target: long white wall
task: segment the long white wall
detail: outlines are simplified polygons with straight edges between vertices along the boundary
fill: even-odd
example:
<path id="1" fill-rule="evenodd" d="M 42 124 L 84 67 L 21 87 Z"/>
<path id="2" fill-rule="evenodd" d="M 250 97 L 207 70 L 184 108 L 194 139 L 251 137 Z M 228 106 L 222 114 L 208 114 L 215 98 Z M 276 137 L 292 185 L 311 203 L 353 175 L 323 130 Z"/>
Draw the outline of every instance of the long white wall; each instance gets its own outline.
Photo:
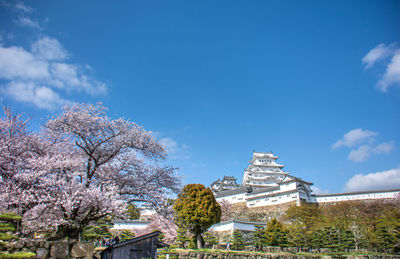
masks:
<path id="1" fill-rule="evenodd" d="M 380 199 L 392 199 L 396 197 L 398 195 L 400 195 L 400 190 L 393 190 L 391 191 L 367 192 L 363 193 L 359 192 L 355 193 L 347 193 L 332 195 L 314 195 L 312 196 L 312 200 L 310 202 L 322 203 L 326 203 L 344 201 L 359 200 Z"/>

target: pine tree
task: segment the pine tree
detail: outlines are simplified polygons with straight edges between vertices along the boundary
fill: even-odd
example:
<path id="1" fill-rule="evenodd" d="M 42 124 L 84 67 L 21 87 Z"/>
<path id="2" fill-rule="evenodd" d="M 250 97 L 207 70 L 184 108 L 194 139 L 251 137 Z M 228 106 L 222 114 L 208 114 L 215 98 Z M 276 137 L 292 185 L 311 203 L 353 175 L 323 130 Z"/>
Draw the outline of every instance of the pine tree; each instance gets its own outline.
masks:
<path id="1" fill-rule="evenodd" d="M 187 244 L 190 240 L 190 239 L 187 235 L 187 231 L 186 229 L 182 227 L 178 227 L 177 231 L 176 244 L 178 248 L 183 248 L 187 247 L 188 244 Z"/>
<path id="2" fill-rule="evenodd" d="M 233 232 L 232 243 L 231 248 L 234 250 L 243 250 L 244 247 L 243 234 L 241 231 L 236 230 Z"/>
<path id="3" fill-rule="evenodd" d="M 272 218 L 267 224 L 265 230 L 266 244 L 270 246 L 279 246 L 283 247 L 288 245 L 287 235 L 287 231 L 285 230 L 283 226 L 276 218 Z"/>
<path id="4" fill-rule="evenodd" d="M 252 233 L 251 240 L 254 246 L 256 251 L 262 251 L 263 248 L 266 242 L 265 231 L 264 227 L 260 226 L 255 226 L 255 232 Z"/>
<path id="5" fill-rule="evenodd" d="M 109 229 L 113 227 L 113 223 L 110 217 L 105 217 L 105 218 L 98 220 L 95 224 L 87 226 L 83 229 L 82 236 L 83 240 L 90 241 L 100 241 L 104 238 L 112 238 L 112 234 Z"/>
<path id="6" fill-rule="evenodd" d="M 209 248 L 213 248 L 214 245 L 218 244 L 218 238 L 211 233 L 209 232 L 205 232 L 204 235 L 205 246 Z"/>
<path id="7" fill-rule="evenodd" d="M 0 215 L 0 258 L 31 258 L 35 256 L 35 253 L 27 252 L 19 252 L 17 251 L 12 253 L 6 252 L 9 248 L 9 242 L 14 241 L 18 239 L 16 232 L 17 232 L 22 219 L 22 217 L 16 214 L 12 213 L 4 213 Z"/>
<path id="8" fill-rule="evenodd" d="M 133 232 L 128 230 L 124 230 L 122 231 L 118 234 L 118 235 L 120 239 L 120 243 L 121 242 L 132 239 L 137 235 Z"/>

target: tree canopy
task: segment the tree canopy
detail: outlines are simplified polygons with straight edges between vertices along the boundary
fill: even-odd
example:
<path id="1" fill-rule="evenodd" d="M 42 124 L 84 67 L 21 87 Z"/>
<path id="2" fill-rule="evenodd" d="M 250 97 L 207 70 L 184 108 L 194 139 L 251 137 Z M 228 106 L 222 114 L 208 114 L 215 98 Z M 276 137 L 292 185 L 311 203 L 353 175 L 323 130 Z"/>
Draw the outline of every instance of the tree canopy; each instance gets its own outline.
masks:
<path id="1" fill-rule="evenodd" d="M 203 244 L 201 233 L 205 232 L 213 224 L 220 222 L 221 216 L 221 208 L 214 196 L 210 188 L 206 188 L 201 184 L 188 184 L 183 189 L 176 200 L 173 207 L 176 213 L 177 223 L 178 226 L 183 226 L 193 233 L 197 239 L 197 247 L 201 248 Z"/>
<path id="2" fill-rule="evenodd" d="M 113 119 L 106 115 L 106 108 L 101 105 L 75 104 L 64 108 L 63 112 L 49 119 L 39 133 L 29 132 L 27 125 L 28 121 L 23 121 L 21 115 L 14 115 L 9 109 L 5 109 L 5 116 L 0 119 L 0 197 L 2 201 L 3 209 L 13 211 L 23 216 L 24 231 L 42 229 L 55 230 L 55 238 L 69 237 L 76 238 L 85 226 L 108 215 L 122 216 L 128 203 L 137 202 L 146 202 L 157 208 L 163 207 L 166 197 L 171 193 L 178 192 L 181 180 L 175 175 L 175 168 L 164 164 L 167 154 L 162 145 L 147 131 L 137 124 L 121 118 Z"/>

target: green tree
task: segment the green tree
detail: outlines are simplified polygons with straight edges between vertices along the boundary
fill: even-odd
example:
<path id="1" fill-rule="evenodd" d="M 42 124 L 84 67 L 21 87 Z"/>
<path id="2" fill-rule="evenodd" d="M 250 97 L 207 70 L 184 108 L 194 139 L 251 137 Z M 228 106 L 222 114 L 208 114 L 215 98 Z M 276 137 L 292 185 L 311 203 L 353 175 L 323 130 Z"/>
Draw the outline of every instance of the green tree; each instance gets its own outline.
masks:
<path id="1" fill-rule="evenodd" d="M 218 238 L 216 236 L 209 232 L 205 232 L 204 234 L 204 238 L 205 246 L 208 248 L 213 248 L 214 245 L 218 244 Z"/>
<path id="2" fill-rule="evenodd" d="M 317 206 L 310 204 L 303 204 L 300 206 L 293 206 L 289 208 L 286 212 L 286 219 L 289 223 L 289 240 L 290 244 L 295 246 L 299 249 L 302 247 L 312 247 L 312 241 L 313 233 L 322 227 L 325 223 L 325 218 L 320 208 Z"/>
<path id="3" fill-rule="evenodd" d="M 256 251 L 262 251 L 263 248 L 266 242 L 265 232 L 265 228 L 261 226 L 255 226 L 256 230 L 252 233 L 251 240 L 254 246 Z"/>
<path id="4" fill-rule="evenodd" d="M 140 218 L 140 212 L 138 208 L 133 204 L 129 204 L 127 207 L 127 211 L 126 214 L 128 219 L 132 220 L 136 220 Z"/>
<path id="5" fill-rule="evenodd" d="M 272 218 L 267 224 L 265 231 L 266 244 L 270 246 L 286 246 L 288 245 L 287 236 L 287 232 L 283 226 L 276 218 Z"/>
<path id="6" fill-rule="evenodd" d="M 97 221 L 95 224 L 86 226 L 83 230 L 82 235 L 83 240 L 90 241 L 99 241 L 103 239 L 104 238 L 112 238 L 112 234 L 109 229 L 113 227 L 113 223 L 110 217 L 106 217 Z"/>
<path id="7" fill-rule="evenodd" d="M 132 239 L 137 235 L 133 232 L 128 230 L 122 230 L 118 235 L 120 239 L 120 242 L 125 241 L 131 239 Z"/>
<path id="8" fill-rule="evenodd" d="M 183 227 L 178 226 L 176 240 L 176 244 L 178 248 L 183 248 L 187 247 L 187 243 L 191 240 L 190 239 L 187 235 L 187 229 L 186 229 Z"/>
<path id="9" fill-rule="evenodd" d="M 0 258 L 33 258 L 35 255 L 35 253 L 29 252 L 17 251 L 13 251 L 16 248 L 11 248 L 9 242 L 14 241 L 18 239 L 18 237 L 15 233 L 18 229 L 22 219 L 22 217 L 16 214 L 7 212 L 7 213 L 0 214 Z M 11 249 L 12 253 L 6 251 Z"/>
<path id="10" fill-rule="evenodd" d="M 202 248 L 203 244 L 202 233 L 206 231 L 213 224 L 220 222 L 221 214 L 221 209 L 210 188 L 206 188 L 201 184 L 188 184 L 183 189 L 176 200 L 173 207 L 176 213 L 177 221 L 190 231 L 195 236 L 196 240 L 197 248 Z"/>
<path id="11" fill-rule="evenodd" d="M 243 234 L 241 231 L 237 230 L 236 229 L 233 233 L 232 240 L 231 248 L 234 250 L 243 250 L 244 247 Z"/>

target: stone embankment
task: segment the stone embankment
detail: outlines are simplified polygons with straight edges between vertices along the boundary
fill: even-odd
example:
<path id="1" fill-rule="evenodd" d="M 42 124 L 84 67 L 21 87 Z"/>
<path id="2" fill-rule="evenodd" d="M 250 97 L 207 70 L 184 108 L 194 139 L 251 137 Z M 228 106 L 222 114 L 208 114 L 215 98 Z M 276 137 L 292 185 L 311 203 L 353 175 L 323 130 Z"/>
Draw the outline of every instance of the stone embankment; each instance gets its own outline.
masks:
<path id="1" fill-rule="evenodd" d="M 49 241 L 37 239 L 21 239 L 14 242 L 10 242 L 8 248 L 10 252 L 17 251 L 24 251 L 28 252 L 30 251 L 36 253 L 36 258 L 42 259 L 55 258 L 75 258 L 92 259 L 93 257 L 94 246 L 93 243 L 80 243 L 76 240 L 60 241 Z"/>

